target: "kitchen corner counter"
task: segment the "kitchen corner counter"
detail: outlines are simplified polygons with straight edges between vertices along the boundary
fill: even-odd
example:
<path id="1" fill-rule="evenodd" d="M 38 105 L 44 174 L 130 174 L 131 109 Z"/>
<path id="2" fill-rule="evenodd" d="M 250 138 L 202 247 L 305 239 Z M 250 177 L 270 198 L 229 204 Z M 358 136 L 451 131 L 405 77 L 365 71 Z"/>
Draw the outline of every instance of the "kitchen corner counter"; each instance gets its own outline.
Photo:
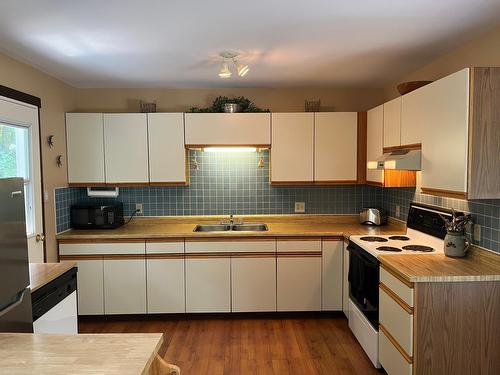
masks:
<path id="1" fill-rule="evenodd" d="M 126 375 L 149 374 L 151 366 L 159 349 L 163 342 L 163 334 L 159 333 L 151 334 L 34 334 L 12 333 L 0 333 L 0 358 L 1 368 L 0 372 L 13 375 L 21 374 L 54 375 L 64 374 L 83 375 L 91 374 L 114 375 Z"/>
<path id="2" fill-rule="evenodd" d="M 266 223 L 269 230 L 264 232 L 193 232 L 194 228 L 198 224 L 218 223 L 221 218 L 227 219 L 227 217 L 214 216 L 186 217 L 142 217 L 133 219 L 132 222 L 116 229 L 110 230 L 70 230 L 58 235 L 57 239 L 62 242 L 67 241 L 90 240 L 160 239 L 177 238 L 203 238 L 272 237 L 311 236 L 321 237 L 334 236 L 347 236 L 357 234 L 396 234 L 405 233 L 406 229 L 404 222 L 392 220 L 386 225 L 377 227 L 358 224 L 358 215 L 264 215 L 262 216 L 236 216 L 236 220 L 243 218 L 245 223 Z"/>
<path id="3" fill-rule="evenodd" d="M 33 292 L 47 284 L 53 280 L 57 278 L 76 266 L 76 262 L 61 262 L 59 263 L 29 263 L 30 282 L 30 286 L 31 292 Z"/>
<path id="4" fill-rule="evenodd" d="M 456 282 L 479 281 L 500 281 L 500 255 L 479 248 L 473 247 L 465 258 L 454 258 L 448 257 L 443 254 L 400 254 L 380 255 L 378 258 L 382 266 L 394 274 L 409 282 Z"/>

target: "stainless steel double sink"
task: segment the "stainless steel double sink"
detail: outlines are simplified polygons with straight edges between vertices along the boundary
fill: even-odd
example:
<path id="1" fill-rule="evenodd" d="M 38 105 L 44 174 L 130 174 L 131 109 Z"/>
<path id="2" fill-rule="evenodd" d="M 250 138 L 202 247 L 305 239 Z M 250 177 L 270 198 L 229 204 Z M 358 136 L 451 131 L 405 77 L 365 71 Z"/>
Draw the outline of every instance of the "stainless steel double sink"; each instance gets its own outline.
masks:
<path id="1" fill-rule="evenodd" d="M 193 231 L 196 232 L 207 232 L 230 231 L 268 231 L 267 225 L 259 223 L 257 224 L 231 224 L 233 225 L 227 224 L 200 224 L 195 227 Z"/>

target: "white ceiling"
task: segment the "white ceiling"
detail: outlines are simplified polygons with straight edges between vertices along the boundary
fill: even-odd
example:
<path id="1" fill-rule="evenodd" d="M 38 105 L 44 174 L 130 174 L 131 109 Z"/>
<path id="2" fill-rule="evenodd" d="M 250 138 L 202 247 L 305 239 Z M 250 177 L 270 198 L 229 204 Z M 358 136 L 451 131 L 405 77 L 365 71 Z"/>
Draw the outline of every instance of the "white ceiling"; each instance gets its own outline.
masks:
<path id="1" fill-rule="evenodd" d="M 83 0 L 0 0 L 0 51 L 14 57 L 78 87 L 160 87 L 323 86 L 381 86 L 394 80 L 495 26 L 499 22 L 500 0 L 248 0 Z M 251 69 L 247 77 L 222 80 L 217 77 L 219 65 L 218 53 L 225 50 L 240 52 L 242 61 L 250 64 Z"/>

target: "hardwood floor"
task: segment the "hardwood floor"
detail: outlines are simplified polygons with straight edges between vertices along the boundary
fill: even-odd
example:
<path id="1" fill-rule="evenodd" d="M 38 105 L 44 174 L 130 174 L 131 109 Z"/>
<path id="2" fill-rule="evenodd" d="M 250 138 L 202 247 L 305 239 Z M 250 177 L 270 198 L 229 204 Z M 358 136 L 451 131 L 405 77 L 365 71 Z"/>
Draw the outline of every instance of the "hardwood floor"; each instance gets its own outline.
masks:
<path id="1" fill-rule="evenodd" d="M 373 366 L 350 331 L 345 318 L 338 315 L 332 317 L 270 318 L 230 318 L 226 317 L 208 318 L 163 318 L 104 320 L 82 320 L 79 325 L 80 333 L 100 333 L 165 332 L 166 340 L 159 353 L 169 362 L 178 365 L 183 375 L 242 374 L 310 375 L 317 374 L 381 374 Z"/>

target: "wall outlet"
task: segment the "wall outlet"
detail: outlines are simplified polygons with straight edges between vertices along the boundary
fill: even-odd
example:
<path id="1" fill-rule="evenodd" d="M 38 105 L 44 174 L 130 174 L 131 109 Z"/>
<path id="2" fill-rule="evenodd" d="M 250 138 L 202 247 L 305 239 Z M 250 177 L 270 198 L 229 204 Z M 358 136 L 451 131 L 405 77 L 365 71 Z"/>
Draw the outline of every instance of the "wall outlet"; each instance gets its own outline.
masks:
<path id="1" fill-rule="evenodd" d="M 141 203 L 136 203 L 135 206 L 136 210 L 136 214 L 138 214 L 142 215 L 143 213 L 143 204 Z"/>
<path id="2" fill-rule="evenodd" d="M 295 202 L 295 213 L 305 213 L 305 202 Z"/>
<path id="3" fill-rule="evenodd" d="M 396 205 L 395 212 L 395 216 L 398 217 L 400 216 L 400 205 Z"/>
<path id="4" fill-rule="evenodd" d="M 473 227 L 473 239 L 478 242 L 481 240 L 481 226 L 477 224 L 474 224 Z"/>

